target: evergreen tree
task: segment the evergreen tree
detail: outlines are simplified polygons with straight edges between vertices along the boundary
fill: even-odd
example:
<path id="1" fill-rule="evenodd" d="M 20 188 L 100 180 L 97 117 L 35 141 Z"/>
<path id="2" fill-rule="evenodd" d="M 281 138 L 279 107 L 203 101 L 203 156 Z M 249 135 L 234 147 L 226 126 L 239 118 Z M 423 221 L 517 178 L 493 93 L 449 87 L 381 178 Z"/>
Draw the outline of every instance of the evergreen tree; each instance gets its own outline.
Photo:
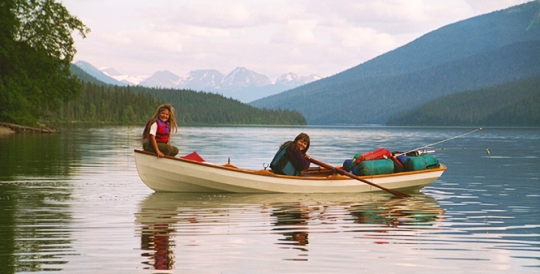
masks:
<path id="1" fill-rule="evenodd" d="M 65 7 L 53 0 L 1 0 L 0 5 L 0 121 L 34 126 L 38 119 L 52 112 L 57 111 L 61 104 L 75 98 L 80 92 L 80 82 L 70 72 L 70 64 L 76 52 L 73 39 L 71 35 L 73 31 L 77 31 L 84 37 L 90 30 L 79 20 L 68 12 Z"/>

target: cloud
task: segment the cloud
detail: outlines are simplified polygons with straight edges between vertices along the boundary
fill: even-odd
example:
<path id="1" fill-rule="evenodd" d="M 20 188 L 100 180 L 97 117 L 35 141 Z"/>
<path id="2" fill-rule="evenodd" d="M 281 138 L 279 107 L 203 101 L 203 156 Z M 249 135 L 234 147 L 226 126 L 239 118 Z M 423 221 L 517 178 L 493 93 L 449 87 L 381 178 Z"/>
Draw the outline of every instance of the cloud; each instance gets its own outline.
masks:
<path id="1" fill-rule="evenodd" d="M 292 19 L 287 21 L 286 25 L 281 25 L 275 32 L 269 41 L 276 43 L 305 44 L 312 44 L 316 42 L 314 31 L 317 25 L 317 21 L 313 20 L 296 20 Z"/>
<path id="2" fill-rule="evenodd" d="M 375 48 L 379 48 L 383 51 L 387 51 L 391 49 L 395 48 L 396 44 L 395 40 L 393 39 L 391 35 L 385 33 L 381 33 L 371 28 L 353 27 L 346 27 L 348 28 L 333 29 L 331 30 L 333 35 L 340 45 L 344 47 L 351 48 L 359 48 L 365 46 Z"/>
<path id="3" fill-rule="evenodd" d="M 529 0 L 342 0 L 337 1 L 317 0 L 262 0 L 258 1 L 238 0 L 223 1 L 211 0 L 191 0 L 183 1 L 161 0 L 146 1 L 136 0 L 61 0 L 72 14 L 78 17 L 93 30 L 85 40 L 76 39 L 77 59 L 87 61 L 98 67 L 104 66 L 113 67 L 123 73 L 138 75 L 148 75 L 157 70 L 167 70 L 180 75 L 196 69 L 215 69 L 227 73 L 236 67 L 241 66 L 251 69 L 275 79 L 283 73 L 291 71 L 305 75 L 313 73 L 323 76 L 329 76 L 352 67 L 409 42 L 428 32 L 457 21 L 522 3 Z"/>
<path id="4" fill-rule="evenodd" d="M 321 15 L 325 20 L 324 24 L 331 26 L 337 24 L 342 25 L 346 24 L 358 27 L 368 27 L 373 29 L 380 33 L 385 32 L 390 34 L 403 33 L 403 32 L 416 33 L 421 30 L 422 26 L 431 26 L 435 22 L 450 22 L 455 21 L 459 14 L 468 13 L 469 7 L 456 0 L 454 2 L 444 1 L 410 0 L 394 0 L 362 1 L 346 0 L 340 1 L 336 4 L 321 0 L 317 0 L 317 5 L 310 6 L 310 11 Z"/>
<path id="5" fill-rule="evenodd" d="M 211 1 L 190 1 L 186 2 L 170 2 L 168 6 L 161 6 L 153 7 L 158 15 L 155 21 L 159 21 L 173 26 L 178 25 L 188 25 L 211 28 L 218 28 L 222 29 L 244 27 L 253 25 L 257 18 L 253 16 L 252 8 L 250 5 L 242 3 Z"/>

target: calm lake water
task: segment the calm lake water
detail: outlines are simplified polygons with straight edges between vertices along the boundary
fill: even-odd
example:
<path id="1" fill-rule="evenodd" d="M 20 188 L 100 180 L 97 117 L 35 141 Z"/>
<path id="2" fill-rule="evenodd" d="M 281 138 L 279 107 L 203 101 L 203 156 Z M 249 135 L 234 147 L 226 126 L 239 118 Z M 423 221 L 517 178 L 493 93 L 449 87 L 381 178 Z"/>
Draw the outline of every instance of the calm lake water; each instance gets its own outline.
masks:
<path id="1" fill-rule="evenodd" d="M 308 133 L 312 140 L 309 153 L 313 158 L 336 165 L 358 153 L 383 147 L 393 151 L 404 151 L 450 139 L 434 146 L 437 150 L 432 154 L 449 168 L 441 178 L 411 198 L 396 198 L 386 193 L 313 195 L 206 194 L 154 193 L 139 179 L 133 157 L 133 149 L 138 148 L 142 127 L 111 126 L 93 127 L 72 126 L 52 135 L 12 135 L 0 137 L 0 273 L 55 272 L 78 273 L 525 273 L 540 273 L 540 129 L 510 129 L 488 128 L 453 139 L 475 128 L 330 127 L 182 127 L 172 141 L 184 155 L 196 150 L 206 161 L 223 164 L 229 160 L 236 166 L 262 169 L 271 159 L 280 144 L 302 132 Z"/>

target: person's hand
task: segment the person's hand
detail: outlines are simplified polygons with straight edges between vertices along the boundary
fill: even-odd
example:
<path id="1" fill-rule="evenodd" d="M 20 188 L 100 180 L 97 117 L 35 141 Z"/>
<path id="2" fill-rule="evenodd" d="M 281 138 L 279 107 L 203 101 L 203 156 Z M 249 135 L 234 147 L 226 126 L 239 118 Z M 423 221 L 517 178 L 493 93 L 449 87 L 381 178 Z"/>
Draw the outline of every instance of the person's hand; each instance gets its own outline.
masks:
<path id="1" fill-rule="evenodd" d="M 158 151 L 157 154 L 158 157 L 164 157 L 165 155 L 160 151 Z"/>

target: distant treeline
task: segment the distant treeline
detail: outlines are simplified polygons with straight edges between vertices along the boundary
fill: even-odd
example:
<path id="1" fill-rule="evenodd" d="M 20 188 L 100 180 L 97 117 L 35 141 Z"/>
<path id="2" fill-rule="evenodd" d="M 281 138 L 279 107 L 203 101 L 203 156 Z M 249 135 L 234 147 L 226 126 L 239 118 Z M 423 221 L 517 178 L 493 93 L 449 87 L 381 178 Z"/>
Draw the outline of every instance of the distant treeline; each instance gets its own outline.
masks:
<path id="1" fill-rule="evenodd" d="M 529 126 L 536 127 L 540 126 L 540 77 L 534 77 L 502 85 L 496 87 L 464 92 L 444 97 L 438 99 L 422 105 L 409 111 L 398 113 L 389 118 L 387 125 L 458 126 Z"/>
<path id="2" fill-rule="evenodd" d="M 141 93 L 135 94 L 128 89 L 130 88 L 108 85 L 100 85 L 86 82 L 82 82 L 82 88 L 79 97 L 62 105 L 52 116 L 50 120 L 54 122 L 69 122 L 73 121 L 78 122 L 92 123 L 97 122 L 135 124 L 143 124 L 152 116 L 160 102 L 159 100 L 148 94 Z"/>
<path id="3" fill-rule="evenodd" d="M 242 124 L 281 125 L 306 125 L 306 120 L 298 111 L 260 109 L 217 94 L 184 90 L 150 88 L 135 86 L 122 87 L 105 84 L 77 69 L 72 67 L 72 72 L 81 80 L 82 86 L 80 96 L 76 99 L 64 104 L 55 112 L 50 115 L 50 121 L 57 122 L 75 121 L 80 122 L 97 122 L 131 124 L 143 124 L 150 118 L 161 103 L 171 103 L 175 110 L 178 125 Z"/>
<path id="4" fill-rule="evenodd" d="M 306 119 L 300 112 L 296 111 L 277 109 L 260 109 L 243 103 L 234 99 L 226 98 L 219 94 L 203 92 L 197 92 L 190 90 L 162 89 L 140 87 L 136 87 L 131 87 L 134 93 L 151 94 L 165 102 L 170 102 L 175 108 L 176 116 L 178 124 L 249 124 L 272 125 L 307 125 Z"/>

